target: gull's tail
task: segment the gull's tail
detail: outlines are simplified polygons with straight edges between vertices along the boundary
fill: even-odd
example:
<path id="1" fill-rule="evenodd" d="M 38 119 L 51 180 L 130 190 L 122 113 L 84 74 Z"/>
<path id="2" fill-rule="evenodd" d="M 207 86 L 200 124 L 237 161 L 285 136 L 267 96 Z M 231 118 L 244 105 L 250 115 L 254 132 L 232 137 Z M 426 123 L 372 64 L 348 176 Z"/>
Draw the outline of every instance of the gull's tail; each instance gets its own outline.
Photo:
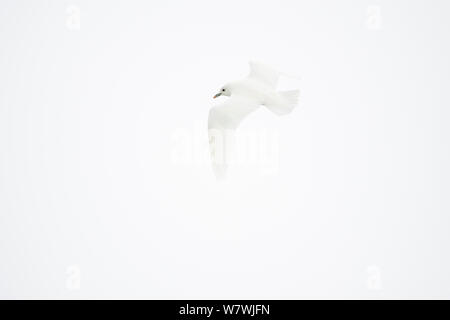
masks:
<path id="1" fill-rule="evenodd" d="M 300 91 L 298 90 L 290 90 L 288 91 L 280 91 L 279 93 L 284 99 L 285 100 L 289 110 L 289 113 L 298 103 L 298 102 Z"/>
<path id="2" fill-rule="evenodd" d="M 288 91 L 279 91 L 278 93 L 279 99 L 277 99 L 271 103 L 267 104 L 266 107 L 271 111 L 278 115 L 282 115 L 290 113 L 295 107 L 298 103 L 299 95 L 300 91 L 298 90 L 290 90 Z"/>

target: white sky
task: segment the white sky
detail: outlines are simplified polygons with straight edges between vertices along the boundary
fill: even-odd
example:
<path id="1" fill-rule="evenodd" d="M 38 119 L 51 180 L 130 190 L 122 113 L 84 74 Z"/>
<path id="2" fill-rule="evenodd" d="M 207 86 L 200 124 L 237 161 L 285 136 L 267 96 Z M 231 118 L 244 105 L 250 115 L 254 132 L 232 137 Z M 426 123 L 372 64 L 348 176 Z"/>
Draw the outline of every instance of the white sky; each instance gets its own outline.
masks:
<path id="1" fill-rule="evenodd" d="M 0 298 L 367 298 L 450 297 L 449 130 L 450 39 L 447 1 L 172 1 L 71 1 L 1 1 L 0 17 Z M 242 132 L 265 129 L 278 134 L 279 160 L 277 174 L 261 176 L 255 168 L 236 169 L 224 183 L 217 183 L 207 162 L 176 165 L 171 160 L 174 132 L 181 129 L 201 139 L 214 93 L 225 83 L 246 75 L 250 59 L 257 59 L 289 73 L 300 75 L 301 104 L 290 116 L 276 117 L 263 108 L 243 122 Z M 73 14 L 80 12 L 79 24 Z"/>

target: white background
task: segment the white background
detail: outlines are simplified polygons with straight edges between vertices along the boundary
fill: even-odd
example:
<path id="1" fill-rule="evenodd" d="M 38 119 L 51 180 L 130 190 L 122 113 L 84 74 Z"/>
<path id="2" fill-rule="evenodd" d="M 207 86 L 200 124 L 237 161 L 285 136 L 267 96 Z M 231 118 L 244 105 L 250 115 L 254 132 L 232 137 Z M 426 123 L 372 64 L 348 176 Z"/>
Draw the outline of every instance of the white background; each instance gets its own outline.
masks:
<path id="1" fill-rule="evenodd" d="M 291 298 L 450 298 L 449 171 L 450 6 L 447 1 L 233 1 L 2 1 L 0 7 L 0 298 Z M 264 128 L 279 133 L 279 173 L 263 176 L 242 170 L 223 183 L 216 182 L 208 163 L 173 164 L 173 133 L 180 129 L 205 137 L 208 111 L 213 104 L 212 95 L 226 82 L 247 75 L 249 59 L 259 60 L 289 73 L 300 75 L 301 104 L 291 115 L 278 118 L 263 108 L 244 121 L 243 129 Z"/>

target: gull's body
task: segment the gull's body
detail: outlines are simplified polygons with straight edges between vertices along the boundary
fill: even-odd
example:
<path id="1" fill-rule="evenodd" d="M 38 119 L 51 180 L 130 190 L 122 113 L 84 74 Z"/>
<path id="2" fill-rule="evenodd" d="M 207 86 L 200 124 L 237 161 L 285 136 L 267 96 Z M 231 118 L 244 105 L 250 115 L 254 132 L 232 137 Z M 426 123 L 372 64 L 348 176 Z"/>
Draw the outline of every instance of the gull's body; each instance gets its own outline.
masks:
<path id="1" fill-rule="evenodd" d="M 241 80 L 231 82 L 224 86 L 214 98 L 224 95 L 230 97 L 222 104 L 214 107 L 209 111 L 208 126 L 210 142 L 210 147 L 213 167 L 216 177 L 220 178 L 224 177 L 226 172 L 232 147 L 234 136 L 234 131 L 246 116 L 256 110 L 262 105 L 278 115 L 290 113 L 297 103 L 299 90 L 285 91 L 276 91 L 277 83 L 281 73 L 261 64 L 257 63 L 251 62 L 250 67 L 251 70 L 249 76 Z"/>

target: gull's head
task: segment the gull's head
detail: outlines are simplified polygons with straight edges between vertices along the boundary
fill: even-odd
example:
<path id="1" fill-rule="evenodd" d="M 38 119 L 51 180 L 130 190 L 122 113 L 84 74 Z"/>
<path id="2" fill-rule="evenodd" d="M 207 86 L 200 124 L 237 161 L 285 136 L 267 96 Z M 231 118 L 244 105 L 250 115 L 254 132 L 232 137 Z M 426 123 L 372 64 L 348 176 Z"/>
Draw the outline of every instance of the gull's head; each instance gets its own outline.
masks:
<path id="1" fill-rule="evenodd" d="M 231 90 L 229 85 L 226 85 L 222 87 L 217 94 L 215 94 L 213 98 L 215 99 L 216 98 L 220 96 L 230 96 L 231 94 Z"/>

